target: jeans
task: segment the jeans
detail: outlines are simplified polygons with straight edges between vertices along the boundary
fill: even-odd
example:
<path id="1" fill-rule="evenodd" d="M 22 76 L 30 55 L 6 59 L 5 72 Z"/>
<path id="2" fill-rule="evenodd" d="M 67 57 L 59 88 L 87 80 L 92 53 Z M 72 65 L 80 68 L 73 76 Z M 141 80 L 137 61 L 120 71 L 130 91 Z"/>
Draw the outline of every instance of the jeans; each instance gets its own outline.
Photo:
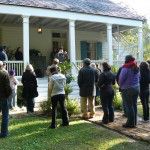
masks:
<path id="1" fill-rule="evenodd" d="M 16 106 L 16 93 L 14 88 L 12 91 L 12 93 L 9 97 L 8 100 L 10 110 L 11 109 Z"/>
<path id="2" fill-rule="evenodd" d="M 126 125 L 131 126 L 136 126 L 137 124 L 137 100 L 139 93 L 139 87 L 131 87 L 133 88 L 125 89 L 124 91 L 124 95 L 125 101 L 124 101 L 126 106 L 127 116 L 127 120 Z"/>
<path id="3" fill-rule="evenodd" d="M 122 90 L 121 93 L 122 101 L 122 105 L 123 111 L 125 116 L 127 116 L 127 110 L 126 101 L 125 103 L 126 99 L 126 96 L 124 92 L 124 90 Z"/>
<path id="4" fill-rule="evenodd" d="M 140 97 L 143 109 L 143 118 L 145 121 L 149 120 L 149 89 L 148 89 L 144 91 L 141 91 L 140 93 Z"/>
<path id="5" fill-rule="evenodd" d="M 56 123 L 55 125 L 56 121 L 57 106 L 58 102 L 59 102 L 61 108 L 62 118 L 62 125 L 68 125 L 69 123 L 68 113 L 65 106 L 65 95 L 63 94 L 58 94 L 60 95 L 56 95 L 51 97 L 52 107 L 52 121 L 51 126 L 54 127 L 55 127 Z"/>
<path id="6" fill-rule="evenodd" d="M 103 117 L 102 122 L 106 124 L 110 122 L 113 122 L 114 120 L 114 110 L 113 105 L 114 91 L 112 90 L 108 90 L 110 91 L 101 91 L 100 94 L 101 101 L 102 107 L 104 113 Z"/>
<path id="7" fill-rule="evenodd" d="M 1 130 L 1 135 L 3 136 L 7 136 L 8 134 L 8 129 L 9 115 L 8 100 L 6 99 L 0 99 L 1 107 L 2 115 Z"/>
<path id="8" fill-rule="evenodd" d="M 27 103 L 27 113 L 30 112 L 34 112 L 34 98 L 28 98 L 26 99 Z"/>

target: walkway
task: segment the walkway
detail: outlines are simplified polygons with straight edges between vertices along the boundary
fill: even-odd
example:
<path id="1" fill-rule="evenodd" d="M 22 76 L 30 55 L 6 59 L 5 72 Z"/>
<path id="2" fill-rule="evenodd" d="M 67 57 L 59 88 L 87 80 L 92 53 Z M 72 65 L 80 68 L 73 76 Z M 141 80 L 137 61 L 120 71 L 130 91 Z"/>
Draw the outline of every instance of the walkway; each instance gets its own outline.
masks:
<path id="1" fill-rule="evenodd" d="M 144 123 L 141 121 L 142 119 L 138 117 L 138 123 L 137 128 L 130 129 L 128 128 L 124 128 L 123 129 L 122 124 L 126 122 L 126 118 L 122 116 L 122 113 L 120 112 L 115 112 L 115 121 L 112 123 L 107 124 L 109 125 L 105 125 L 101 123 L 103 114 L 102 110 L 98 109 L 97 108 L 96 114 L 94 118 L 88 120 L 94 123 L 99 124 L 105 127 L 116 131 L 120 133 L 131 137 L 135 139 L 146 141 L 150 143 L 150 122 L 146 123 Z"/>

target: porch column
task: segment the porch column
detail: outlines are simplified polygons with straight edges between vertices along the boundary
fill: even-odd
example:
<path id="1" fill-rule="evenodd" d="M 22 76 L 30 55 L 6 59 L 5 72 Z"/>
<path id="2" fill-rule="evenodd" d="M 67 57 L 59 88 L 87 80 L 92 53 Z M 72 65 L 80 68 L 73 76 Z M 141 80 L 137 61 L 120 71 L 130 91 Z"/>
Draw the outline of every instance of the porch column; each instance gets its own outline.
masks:
<path id="1" fill-rule="evenodd" d="M 113 65 L 113 56 L 112 43 L 112 24 L 107 24 L 107 41 L 108 47 L 107 45 L 108 51 L 108 61 L 110 65 Z"/>
<path id="2" fill-rule="evenodd" d="M 142 35 L 143 37 L 142 27 L 139 27 L 138 32 L 138 49 L 139 59 L 138 57 L 139 61 L 143 61 L 143 40 Z"/>
<path id="3" fill-rule="evenodd" d="M 24 68 L 25 70 L 26 65 L 29 64 L 29 16 L 22 16 L 23 20 L 23 54 Z"/>
<path id="4" fill-rule="evenodd" d="M 76 55 L 75 40 L 75 20 L 69 20 L 69 43 L 70 57 L 70 61 L 72 65 L 72 67 L 71 71 L 72 75 L 76 75 L 77 74 L 76 69 Z"/>

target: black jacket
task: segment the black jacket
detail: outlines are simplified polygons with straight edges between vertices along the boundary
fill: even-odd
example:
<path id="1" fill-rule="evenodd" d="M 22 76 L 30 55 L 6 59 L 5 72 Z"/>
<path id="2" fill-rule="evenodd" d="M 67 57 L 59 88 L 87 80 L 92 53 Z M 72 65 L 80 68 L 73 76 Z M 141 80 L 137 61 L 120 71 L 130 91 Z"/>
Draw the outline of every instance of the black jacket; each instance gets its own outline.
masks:
<path id="1" fill-rule="evenodd" d="M 33 98 L 38 96 L 37 87 L 37 82 L 35 74 L 32 72 L 27 70 L 27 71 L 24 72 L 22 77 L 23 91 L 22 96 L 25 98 Z"/>
<path id="2" fill-rule="evenodd" d="M 0 50 L 0 61 L 6 61 L 6 56 L 3 51 L 4 50 Z"/>
<path id="3" fill-rule="evenodd" d="M 0 99 L 6 99 L 11 95 L 12 91 L 10 85 L 9 76 L 7 72 L 3 70 L 0 70 Z"/>
<path id="4" fill-rule="evenodd" d="M 98 84 L 98 88 L 99 86 L 100 90 L 112 90 L 112 85 L 116 84 L 115 83 L 115 75 L 110 71 L 105 71 L 101 73 L 99 77 Z"/>
<path id="5" fill-rule="evenodd" d="M 143 91 L 144 93 L 145 90 L 149 90 L 150 78 L 150 70 L 146 70 L 144 71 L 140 71 L 140 91 L 142 92 Z"/>
<path id="6" fill-rule="evenodd" d="M 80 90 L 80 96 L 82 97 L 95 96 L 96 94 L 95 84 L 97 83 L 98 79 L 98 73 L 96 69 L 94 69 L 90 66 L 84 66 L 84 67 L 80 69 L 78 77 L 78 83 Z"/>

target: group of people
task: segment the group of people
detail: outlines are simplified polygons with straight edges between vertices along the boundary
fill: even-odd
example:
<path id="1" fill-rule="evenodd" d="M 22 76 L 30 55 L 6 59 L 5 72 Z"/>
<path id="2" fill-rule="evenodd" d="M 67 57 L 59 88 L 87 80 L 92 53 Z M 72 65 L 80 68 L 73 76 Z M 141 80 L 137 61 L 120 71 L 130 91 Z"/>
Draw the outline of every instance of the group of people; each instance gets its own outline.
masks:
<path id="1" fill-rule="evenodd" d="M 63 63 L 64 61 L 69 59 L 68 56 L 68 55 L 67 51 L 64 51 L 62 47 L 61 48 L 60 47 L 58 51 L 56 48 L 51 52 L 51 60 L 55 59 L 56 57 L 59 61 L 59 63 Z"/>
<path id="2" fill-rule="evenodd" d="M 142 61 L 139 68 L 134 58 L 131 54 L 125 57 L 125 63 L 121 66 L 117 74 L 113 73 L 110 65 L 106 62 L 102 62 L 102 67 L 100 70 L 95 64 L 91 63 L 91 59 L 87 58 L 83 60 L 83 67 L 79 70 L 78 79 L 78 83 L 80 91 L 81 101 L 81 110 L 83 119 L 93 118 L 95 113 L 95 97 L 98 89 L 100 96 L 102 108 L 104 114 L 103 116 L 102 123 L 107 124 L 114 121 L 114 107 L 113 109 L 114 90 L 113 85 L 117 82 L 119 86 L 122 97 L 124 112 L 124 114 L 127 118 L 127 120 L 123 127 L 128 128 L 132 128 L 136 127 L 137 123 L 137 100 L 139 95 L 140 97 L 143 108 L 143 119 L 145 122 L 149 121 L 149 94 L 150 72 L 150 64 Z M 60 69 L 58 65 L 60 61 L 59 59 L 55 58 L 52 65 L 47 68 L 48 80 L 48 94 L 51 99 L 52 107 L 52 121 L 49 128 L 55 129 L 57 127 L 56 122 L 56 117 L 57 105 L 59 102 L 61 108 L 62 116 L 62 126 L 69 126 L 69 119 L 67 110 L 65 106 L 65 91 L 66 77 L 62 74 Z M 15 74 L 12 70 L 8 72 L 5 70 L 6 64 L 5 66 L 1 60 L 0 63 L 0 99 L 2 114 L 1 132 L 0 134 L 0 138 L 7 137 L 8 134 L 9 106 L 14 106 L 15 104 L 13 99 L 16 93 L 15 90 L 18 82 L 15 78 Z M 27 65 L 24 73 L 23 73 L 21 81 L 23 85 L 23 89 L 22 96 L 26 101 L 27 113 L 30 114 L 34 113 L 34 98 L 38 96 L 36 75 L 33 68 L 31 64 Z"/>
<path id="3" fill-rule="evenodd" d="M 16 107 L 16 100 L 15 95 L 16 97 L 16 92 L 17 86 L 19 83 L 15 76 L 15 71 L 13 70 L 7 71 L 6 69 L 6 65 L 1 60 L 0 62 L 0 109 L 2 113 L 2 118 L 1 127 L 0 138 L 4 138 L 8 136 L 8 131 L 9 113 L 9 109 L 12 109 Z M 34 72 L 34 70 L 31 64 L 30 64 L 28 65 L 27 65 L 24 73 L 23 74 L 21 82 L 22 82 L 23 86 L 22 98 L 23 97 L 25 99 L 27 108 L 27 113 L 29 113 L 29 114 L 34 112 L 34 98 L 38 96 L 37 87 L 37 83 L 36 76 Z"/>
<path id="4" fill-rule="evenodd" d="M 9 58 L 8 49 L 6 46 L 0 46 L 0 61 L 5 61 L 6 62 L 10 59 L 12 58 Z M 19 60 L 17 61 L 22 60 L 23 60 L 23 56 L 22 52 L 21 47 L 18 47 L 15 52 L 14 55 L 15 60 Z"/>
<path id="5" fill-rule="evenodd" d="M 81 106 L 82 116 L 84 119 L 93 118 L 95 113 L 94 104 L 94 99 L 96 95 L 96 86 L 99 89 L 102 108 L 104 114 L 103 116 L 102 123 L 107 124 L 114 121 L 114 110 L 113 106 L 114 92 L 113 86 L 117 80 L 121 94 L 123 102 L 124 115 L 128 118 L 125 124 L 123 124 L 123 127 L 128 128 L 132 128 L 136 127 L 137 123 L 137 104 L 138 96 L 140 96 L 141 101 L 143 108 L 143 121 L 148 123 L 149 119 L 149 95 L 150 73 L 150 64 L 147 62 L 141 62 L 140 66 L 138 67 L 137 63 L 132 55 L 127 55 L 125 58 L 125 62 L 120 68 L 117 74 L 117 75 L 111 71 L 111 67 L 107 62 L 103 62 L 102 65 L 102 72 L 101 72 L 97 69 L 91 65 L 91 60 L 87 58 L 83 61 L 83 67 L 80 69 L 78 77 L 78 83 L 80 90 L 81 102 Z"/>

